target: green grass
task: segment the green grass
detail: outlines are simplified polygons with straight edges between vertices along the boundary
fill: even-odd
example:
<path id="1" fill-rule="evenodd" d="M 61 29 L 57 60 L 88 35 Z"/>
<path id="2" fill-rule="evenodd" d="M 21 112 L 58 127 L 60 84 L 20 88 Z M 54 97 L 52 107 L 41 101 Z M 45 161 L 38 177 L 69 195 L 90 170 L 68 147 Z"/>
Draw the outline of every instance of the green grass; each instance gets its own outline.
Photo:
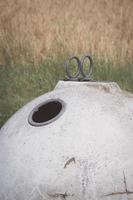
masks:
<path id="1" fill-rule="evenodd" d="M 36 97 L 40 95 L 53 89 L 56 84 L 60 79 L 64 79 L 64 57 L 55 57 L 53 58 L 49 58 L 42 62 L 37 64 L 30 62 L 25 63 L 20 65 L 8 66 L 0 66 L 0 126 L 2 126 L 5 122 L 12 114 L 26 103 Z M 114 81 L 118 83 L 120 87 L 126 90 L 133 92 L 133 62 L 125 62 L 127 63 L 122 65 L 118 64 L 112 64 L 112 62 L 103 60 L 99 60 L 95 59 L 94 66 L 93 75 L 93 79 L 98 80 L 103 80 Z"/>

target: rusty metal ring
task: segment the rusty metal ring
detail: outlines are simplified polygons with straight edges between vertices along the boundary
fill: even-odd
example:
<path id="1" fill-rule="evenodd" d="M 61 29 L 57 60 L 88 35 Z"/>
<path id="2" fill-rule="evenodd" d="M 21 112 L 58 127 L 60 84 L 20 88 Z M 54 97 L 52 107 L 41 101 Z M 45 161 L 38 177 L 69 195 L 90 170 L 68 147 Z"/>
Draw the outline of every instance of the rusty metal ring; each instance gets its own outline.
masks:
<path id="1" fill-rule="evenodd" d="M 90 77 L 92 73 L 93 61 L 90 55 L 87 55 L 82 58 L 80 68 L 81 66 L 80 71 L 84 79 L 90 79 Z M 90 65 L 88 65 L 89 69 L 88 68 L 88 72 L 86 75 L 83 68 L 84 66 L 86 58 L 87 59 L 89 59 Z"/>
<path id="2" fill-rule="evenodd" d="M 81 64 L 81 62 L 78 57 L 74 56 L 70 57 L 65 63 L 65 68 L 67 76 L 67 78 L 71 79 L 76 78 L 78 78 L 80 74 Z M 78 69 L 74 74 L 71 74 L 69 70 L 70 65 L 69 65 L 71 60 L 76 60 Z"/>

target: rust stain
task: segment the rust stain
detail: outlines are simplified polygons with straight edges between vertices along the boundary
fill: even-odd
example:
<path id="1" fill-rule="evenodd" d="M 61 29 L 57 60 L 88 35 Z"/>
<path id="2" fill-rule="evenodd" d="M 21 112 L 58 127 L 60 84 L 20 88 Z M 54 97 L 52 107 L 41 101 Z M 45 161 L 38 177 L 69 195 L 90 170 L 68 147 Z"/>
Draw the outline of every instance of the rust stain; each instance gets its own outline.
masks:
<path id="1" fill-rule="evenodd" d="M 68 195 L 66 192 L 65 193 L 61 193 L 49 194 L 47 194 L 51 197 L 57 198 L 60 197 L 64 199 L 66 199 L 66 198 Z"/>
<path id="2" fill-rule="evenodd" d="M 65 169 L 71 162 L 76 163 L 75 157 L 70 158 L 65 164 L 64 167 Z"/>
<path id="3" fill-rule="evenodd" d="M 133 191 L 129 191 L 127 187 L 127 182 L 126 177 L 124 171 L 123 172 L 123 180 L 125 188 L 125 191 L 121 192 L 116 192 L 105 195 L 103 196 L 108 196 L 119 195 L 128 194 L 126 195 L 133 194 Z"/>
<path id="4" fill-rule="evenodd" d="M 109 196 L 118 195 L 129 194 L 133 194 L 133 192 L 131 191 L 124 192 L 126 191 L 122 192 L 119 192 L 111 193 L 103 196 Z"/>
<path id="5" fill-rule="evenodd" d="M 53 198 L 57 198 L 60 197 L 65 200 L 67 198 L 65 197 L 72 196 L 74 195 L 72 194 L 73 195 L 67 194 L 67 193 L 66 191 L 65 193 L 61 193 L 49 194 L 48 195 Z"/>

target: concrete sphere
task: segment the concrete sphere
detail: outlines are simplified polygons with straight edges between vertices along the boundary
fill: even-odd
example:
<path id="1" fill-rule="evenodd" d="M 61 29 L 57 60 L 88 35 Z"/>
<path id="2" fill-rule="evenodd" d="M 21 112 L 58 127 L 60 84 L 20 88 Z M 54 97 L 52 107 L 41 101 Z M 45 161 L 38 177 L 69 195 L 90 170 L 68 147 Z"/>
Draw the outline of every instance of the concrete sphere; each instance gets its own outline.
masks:
<path id="1" fill-rule="evenodd" d="M 92 82 L 81 82 L 59 81 L 55 89 L 51 92 L 43 95 L 30 102 L 12 116 L 0 130 L 0 200 L 133 200 L 133 95 L 123 92 L 116 83 Z"/>

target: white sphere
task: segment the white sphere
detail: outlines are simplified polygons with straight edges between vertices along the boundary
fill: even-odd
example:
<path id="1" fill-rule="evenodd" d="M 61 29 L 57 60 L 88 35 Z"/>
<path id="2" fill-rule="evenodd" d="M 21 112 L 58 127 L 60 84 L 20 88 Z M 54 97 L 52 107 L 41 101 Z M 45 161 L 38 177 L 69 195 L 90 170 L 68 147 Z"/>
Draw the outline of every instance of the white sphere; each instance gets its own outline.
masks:
<path id="1" fill-rule="evenodd" d="M 81 82 L 59 81 L 55 89 L 51 92 L 43 95 L 30 102 L 12 116 L 0 130 L 0 200 L 63 200 L 128 200 L 133 200 L 133 95 L 124 93 L 116 83 L 92 82 Z"/>

